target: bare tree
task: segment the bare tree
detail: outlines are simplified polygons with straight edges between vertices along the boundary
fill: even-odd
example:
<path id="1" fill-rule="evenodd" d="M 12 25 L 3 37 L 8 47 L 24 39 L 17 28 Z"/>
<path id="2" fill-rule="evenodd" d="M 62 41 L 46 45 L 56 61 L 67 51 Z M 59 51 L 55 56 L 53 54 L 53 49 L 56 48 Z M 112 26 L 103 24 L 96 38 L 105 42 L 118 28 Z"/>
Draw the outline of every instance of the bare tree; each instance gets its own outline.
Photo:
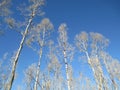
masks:
<path id="1" fill-rule="evenodd" d="M 33 90 L 34 86 L 35 79 L 35 75 L 37 70 L 37 65 L 35 64 L 31 64 L 24 72 L 25 78 L 24 76 L 24 81 L 26 85 L 26 89 L 29 90 Z"/>
<path id="2" fill-rule="evenodd" d="M 19 47 L 16 53 L 16 55 L 14 59 L 12 68 L 11 72 L 11 76 L 10 76 L 8 81 L 7 84 L 7 90 L 11 90 L 13 82 L 14 82 L 16 67 L 18 62 L 19 56 L 22 50 L 24 42 L 25 42 L 26 37 L 28 33 L 28 31 L 35 16 L 37 12 L 37 9 L 38 11 L 40 7 L 44 4 L 43 0 L 29 0 L 32 4 L 32 6 L 31 4 L 29 8 L 30 14 L 30 18 L 27 25 L 23 34 L 22 39 L 20 43 Z"/>
<path id="3" fill-rule="evenodd" d="M 34 90 L 37 90 L 38 84 L 37 85 L 39 78 L 39 72 L 41 63 L 41 59 L 43 54 L 43 48 L 47 42 L 46 40 L 48 39 L 48 36 L 51 31 L 52 29 L 53 31 L 53 25 L 48 18 L 44 18 L 41 22 L 41 23 L 34 27 L 32 31 L 31 29 L 30 36 L 26 42 L 27 42 L 28 46 L 30 46 L 35 52 L 36 50 L 39 56 L 37 69 L 36 73 L 36 77 L 34 86 Z M 36 47 L 32 45 L 33 42 L 38 44 L 39 45 L 39 49 L 38 50 L 35 48 Z"/>
<path id="4" fill-rule="evenodd" d="M 49 51 L 48 55 L 49 61 L 47 67 L 48 74 L 50 78 L 50 89 L 48 90 L 65 90 L 64 85 L 64 80 L 62 76 L 61 68 L 61 64 L 57 55 L 57 54 L 56 50 L 57 52 L 56 48 L 57 50 L 56 46 L 55 46 L 53 41 L 51 40 L 49 43 Z"/>
<path id="5" fill-rule="evenodd" d="M 105 51 L 105 48 L 108 46 L 109 40 L 102 35 L 103 34 L 91 32 L 90 34 L 91 40 L 91 53 L 92 59 L 94 63 L 93 63 L 96 70 L 97 71 L 98 71 L 96 74 L 99 79 L 98 83 L 99 81 L 99 84 L 102 84 L 100 86 L 104 88 L 102 89 L 108 90 L 107 82 L 106 81 L 105 77 L 103 73 L 103 70 L 101 65 L 100 58 L 98 57 L 100 57 L 99 53 L 101 52 L 99 51 Z"/>
<path id="6" fill-rule="evenodd" d="M 99 90 L 103 90 L 101 89 L 103 88 L 107 89 L 106 83 L 103 73 L 102 67 L 100 62 L 99 59 L 98 54 L 99 56 L 99 52 L 105 48 L 108 42 L 108 40 L 100 34 L 98 33 L 92 33 L 88 34 L 85 32 L 81 32 L 80 34 L 76 35 L 75 39 L 77 48 L 82 52 L 84 52 L 87 58 L 88 62 L 88 63 L 90 66 L 94 74 L 95 79 L 97 83 L 98 87 Z"/>
<path id="7" fill-rule="evenodd" d="M 64 64 L 65 64 L 66 74 L 67 82 L 67 86 L 68 90 L 70 90 L 70 77 L 68 71 L 69 71 L 68 64 L 72 59 L 73 55 L 74 51 L 73 53 L 74 48 L 72 47 L 73 46 L 68 43 L 67 30 L 67 25 L 64 23 L 60 25 L 59 28 L 59 35 L 58 40 L 60 51 L 62 56 L 61 57 L 63 56 Z"/>
<path id="8" fill-rule="evenodd" d="M 51 57 L 51 59 L 49 63 L 48 64 L 48 73 L 49 71 L 48 75 L 51 76 L 50 83 L 50 89 L 53 90 L 64 90 L 63 84 L 64 82 L 63 78 L 61 74 L 61 65 L 59 61 L 58 60 L 58 59 L 55 54 L 53 54 L 49 57 Z"/>
<path id="9" fill-rule="evenodd" d="M 83 73 L 79 73 L 79 76 L 76 79 L 77 79 L 78 84 L 79 85 L 78 88 L 80 88 L 79 90 L 96 90 L 97 87 L 96 87 L 96 84 L 94 83 L 93 82 L 90 77 L 85 76 Z M 75 89 L 78 90 L 78 89 Z M 81 87 L 81 88 L 80 87 Z"/>
<path id="10" fill-rule="evenodd" d="M 114 90 L 118 90 L 118 86 L 116 81 L 115 79 L 116 77 L 119 81 L 120 79 L 120 70 L 117 68 L 120 68 L 120 62 L 119 61 L 115 59 L 107 53 L 105 52 L 101 52 L 101 57 L 105 66 L 110 77 L 110 79 L 114 88 Z"/>

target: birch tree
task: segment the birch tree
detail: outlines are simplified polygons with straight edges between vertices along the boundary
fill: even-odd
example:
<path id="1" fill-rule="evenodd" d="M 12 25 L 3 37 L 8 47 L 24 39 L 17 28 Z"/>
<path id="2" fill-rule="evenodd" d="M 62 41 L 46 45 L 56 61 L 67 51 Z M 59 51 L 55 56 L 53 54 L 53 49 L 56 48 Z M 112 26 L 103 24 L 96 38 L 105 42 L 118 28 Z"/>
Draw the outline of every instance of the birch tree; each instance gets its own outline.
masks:
<path id="1" fill-rule="evenodd" d="M 92 33 L 90 33 L 91 41 L 91 47 L 90 45 L 91 49 L 91 53 L 92 59 L 94 63 L 93 63 L 96 70 L 97 72 L 98 70 L 97 74 L 96 74 L 99 79 L 99 81 L 98 81 L 101 85 L 100 86 L 104 88 L 102 89 L 106 89 L 104 90 L 108 89 L 107 83 L 105 77 L 103 73 L 103 68 L 102 70 L 101 62 L 99 57 L 100 55 L 99 56 L 100 51 L 105 51 L 106 47 L 108 46 L 109 40 L 99 33 L 90 32 Z"/>
<path id="2" fill-rule="evenodd" d="M 112 85 L 114 89 L 115 90 L 119 90 L 118 85 L 115 79 L 116 79 L 120 80 L 120 70 L 117 68 L 120 68 L 120 64 L 119 60 L 115 59 L 107 53 L 105 52 L 101 52 L 101 57 L 105 66 L 110 77 L 111 83 L 112 81 Z"/>
<path id="3" fill-rule="evenodd" d="M 50 77 L 50 82 L 51 80 L 50 85 L 50 90 L 65 90 L 64 85 L 64 81 L 61 70 L 61 64 L 59 59 L 57 55 L 57 54 L 56 50 L 57 52 L 56 48 L 57 50 L 56 46 L 55 46 L 53 41 L 51 40 L 49 43 L 49 51 L 48 55 L 49 61 L 47 67 L 48 74 Z"/>
<path id="4" fill-rule="evenodd" d="M 16 53 L 16 55 L 14 59 L 12 68 L 11 73 L 9 79 L 7 83 L 7 90 L 11 90 L 13 82 L 14 82 L 16 68 L 20 54 L 22 50 L 24 42 L 25 42 L 26 37 L 28 33 L 28 31 L 34 18 L 37 14 L 38 11 L 42 9 L 39 8 L 44 4 L 44 0 L 29 0 L 30 4 L 30 5 L 27 9 L 30 15 L 27 17 L 29 17 L 28 24 L 27 24 L 24 32 L 22 36 L 22 38 L 20 42 L 19 47 Z"/>
<path id="5" fill-rule="evenodd" d="M 35 75 L 37 70 L 37 65 L 34 63 L 29 66 L 28 67 L 24 72 L 25 78 L 24 76 L 24 81 L 26 85 L 26 90 L 33 90 L 34 86 L 35 79 Z"/>
<path id="6" fill-rule="evenodd" d="M 51 77 L 50 80 L 51 81 L 50 84 L 51 82 L 50 89 L 51 90 L 64 90 L 64 84 L 63 86 L 64 82 L 61 72 L 61 67 L 60 62 L 59 62 L 57 57 L 53 54 L 52 53 L 51 58 L 52 58 L 49 63 L 48 66 L 48 73 L 49 71 L 48 75 Z"/>
<path id="7" fill-rule="evenodd" d="M 85 32 L 81 32 L 80 34 L 76 35 L 75 39 L 77 48 L 81 51 L 80 52 L 86 53 L 85 54 L 87 58 L 87 61 L 91 68 L 93 72 L 96 82 L 98 86 L 98 90 L 107 89 L 106 83 L 103 73 L 102 67 L 98 57 L 100 51 L 101 51 L 102 49 L 103 51 L 106 46 L 108 42 L 108 40 L 100 34 L 98 33 L 92 33 L 88 34 Z"/>
<path id="8" fill-rule="evenodd" d="M 37 67 L 39 66 L 35 63 L 34 63 L 29 66 L 28 67 L 25 71 L 24 73 L 25 77 L 24 76 L 24 81 L 26 85 L 26 90 L 34 90 L 34 87 L 36 79 L 36 72 L 38 71 Z M 36 89 L 40 90 L 38 89 L 43 90 L 45 90 L 43 89 L 47 90 L 48 87 L 48 90 L 49 90 L 50 86 L 50 82 L 53 82 L 51 81 L 50 80 L 49 75 L 46 74 L 46 70 L 44 71 L 40 71 L 39 69 L 39 77 L 38 75 L 39 78 L 37 83 L 38 84 L 36 85 L 40 87 Z"/>
<path id="9" fill-rule="evenodd" d="M 72 67 L 72 65 L 68 65 L 69 70 L 68 71 L 70 84 L 70 89 L 73 90 L 77 90 L 77 84 L 78 84 L 76 80 L 75 81 L 76 78 L 74 76 L 74 71 Z"/>
<path id="10" fill-rule="evenodd" d="M 68 65 L 70 61 L 71 61 L 73 56 L 73 52 L 74 48 L 72 47 L 73 46 L 68 43 L 67 29 L 67 25 L 64 23 L 63 23 L 59 26 L 58 31 L 59 29 L 58 33 L 59 32 L 58 42 L 61 54 L 61 58 L 63 55 L 63 58 L 65 66 L 66 73 L 67 85 L 68 90 L 70 90 L 70 77 L 68 71 L 69 70 Z"/>
<path id="11" fill-rule="evenodd" d="M 31 30 L 30 35 L 30 36 L 27 41 L 26 41 L 29 47 L 31 47 L 35 52 L 36 50 L 39 56 L 37 68 L 35 82 L 34 86 L 34 90 L 38 90 L 37 87 L 38 87 L 38 83 L 37 85 L 39 78 L 39 72 L 41 63 L 41 59 L 43 54 L 43 48 L 47 42 L 47 40 L 49 36 L 48 37 L 49 33 L 53 30 L 53 25 L 48 18 L 44 18 L 38 25 L 33 28 L 33 30 Z M 33 43 L 37 43 L 39 48 L 40 49 L 34 48 L 36 47 L 31 44 Z"/>

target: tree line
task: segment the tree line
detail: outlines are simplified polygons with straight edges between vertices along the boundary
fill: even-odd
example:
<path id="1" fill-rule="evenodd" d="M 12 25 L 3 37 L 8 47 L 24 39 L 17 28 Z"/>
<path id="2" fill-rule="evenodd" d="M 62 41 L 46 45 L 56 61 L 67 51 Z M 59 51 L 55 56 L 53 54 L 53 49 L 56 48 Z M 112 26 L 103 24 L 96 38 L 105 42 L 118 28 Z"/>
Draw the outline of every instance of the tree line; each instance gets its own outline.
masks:
<path id="1" fill-rule="evenodd" d="M 52 33 L 55 32 L 53 23 L 51 22 L 49 18 L 42 18 L 44 15 L 44 11 L 42 11 L 42 7 L 46 4 L 44 0 L 28 0 L 26 4 L 21 4 L 17 9 L 21 14 L 20 13 L 22 19 L 24 20 L 16 20 L 13 15 L 14 9 L 13 12 L 11 8 L 12 6 L 12 0 L 1 0 L 0 3 L 0 12 L 1 10 L 0 17 L 1 20 L 0 25 L 0 35 L 4 32 L 3 28 L 7 30 L 13 30 L 21 35 L 21 40 L 17 49 L 9 60 L 11 61 L 9 65 L 4 65 L 4 61 L 7 57 L 7 53 L 4 54 L 2 59 L 0 61 L 0 89 L 3 90 L 12 90 L 12 87 L 16 77 L 16 69 L 20 59 L 19 58 L 25 45 L 27 46 L 35 52 L 38 57 L 37 62 L 30 65 L 24 71 L 24 81 L 25 85 L 24 89 L 27 90 L 119 90 L 120 88 L 119 86 L 120 82 L 120 64 L 119 60 L 116 59 L 111 56 L 106 50 L 109 44 L 109 40 L 106 37 L 99 33 L 95 32 L 89 32 L 81 31 L 78 35 L 77 33 L 74 39 L 74 43 L 70 43 L 69 36 L 68 37 L 69 30 L 66 23 L 61 23 L 58 28 L 57 33 L 58 31 L 58 35 L 56 41 L 52 38 L 51 37 Z M 94 77 L 95 83 L 88 77 L 84 75 L 80 72 L 78 77 L 74 77 L 74 72 L 72 64 L 74 62 L 76 51 L 79 57 L 85 57 L 81 59 L 86 61 L 86 62 L 91 70 L 92 73 Z M 45 69 L 41 71 L 41 64 L 42 61 L 46 61 Z M 18 87 L 17 90 L 23 90 Z M 38 17 L 39 20 L 35 21 Z M 47 57 L 47 60 L 44 58 Z M 106 71 L 107 75 L 105 73 Z"/>

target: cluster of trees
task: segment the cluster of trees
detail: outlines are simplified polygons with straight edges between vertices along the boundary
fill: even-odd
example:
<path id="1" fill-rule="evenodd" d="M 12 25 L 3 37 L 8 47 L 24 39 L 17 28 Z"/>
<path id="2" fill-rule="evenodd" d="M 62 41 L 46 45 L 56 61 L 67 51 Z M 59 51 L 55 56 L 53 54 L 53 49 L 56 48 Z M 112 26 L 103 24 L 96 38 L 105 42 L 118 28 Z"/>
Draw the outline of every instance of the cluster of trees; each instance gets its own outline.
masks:
<path id="1" fill-rule="evenodd" d="M 0 3 L 0 18 L 2 22 L 0 22 L 0 33 L 4 32 L 2 31 L 3 27 L 7 27 L 4 29 L 17 31 L 21 36 L 22 37 L 18 48 L 10 60 L 11 61 L 9 65 L 5 66 L 4 63 L 5 58 L 6 60 L 7 54 L 4 54 L 3 58 L 0 61 L 0 89 L 3 90 L 11 90 L 15 79 L 16 77 L 16 68 L 19 63 L 19 58 L 22 53 L 22 49 L 24 48 L 24 45 L 26 45 L 35 52 L 38 56 L 38 62 L 34 63 L 29 66 L 24 71 L 24 82 L 26 86 L 23 88 L 26 90 L 80 90 L 119 90 L 120 88 L 119 86 L 120 82 L 120 64 L 119 60 L 115 59 L 105 51 L 109 43 L 109 40 L 105 37 L 99 33 L 92 32 L 88 33 L 84 31 L 83 31 L 76 35 L 74 39 L 74 43 L 70 44 L 69 42 L 67 33 L 69 33 L 68 28 L 66 23 L 62 23 L 58 28 L 58 34 L 57 41 L 53 41 L 56 39 L 51 38 L 51 35 L 54 31 L 54 27 L 53 23 L 48 19 L 50 18 L 40 18 L 44 13 L 41 9 L 43 5 L 44 7 L 45 1 L 43 0 L 28 0 L 27 5 L 24 5 L 24 9 L 19 7 L 18 9 L 21 14 L 21 18 L 23 18 L 23 20 L 15 19 L 11 10 L 11 0 L 1 0 Z M 87 63 L 92 72 L 94 77 L 95 83 L 88 77 L 87 77 L 81 73 L 80 72 L 78 77 L 74 77 L 74 71 L 72 65 L 72 61 L 73 63 L 75 58 L 74 56 L 77 52 L 78 56 L 84 57 L 83 60 L 86 60 Z M 41 70 L 41 61 L 45 61 L 46 59 L 46 64 L 44 70 Z M 20 90 L 20 88 L 17 89 Z"/>

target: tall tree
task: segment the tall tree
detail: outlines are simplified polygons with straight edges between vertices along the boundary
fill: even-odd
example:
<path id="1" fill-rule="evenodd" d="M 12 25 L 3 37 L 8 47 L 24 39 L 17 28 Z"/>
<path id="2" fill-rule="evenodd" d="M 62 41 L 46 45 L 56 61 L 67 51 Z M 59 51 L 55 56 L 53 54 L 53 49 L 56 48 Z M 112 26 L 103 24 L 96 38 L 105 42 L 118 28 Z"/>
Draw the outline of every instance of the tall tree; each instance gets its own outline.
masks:
<path id="1" fill-rule="evenodd" d="M 34 63 L 28 66 L 28 67 L 24 72 L 24 76 L 25 74 L 24 80 L 26 87 L 25 89 L 28 90 L 33 90 L 34 86 L 35 78 L 37 76 L 35 76 L 37 69 L 37 64 Z"/>
<path id="2" fill-rule="evenodd" d="M 30 36 L 27 41 L 27 43 L 32 49 L 36 51 L 36 49 L 39 56 L 37 69 L 36 73 L 36 77 L 34 86 L 34 90 L 37 90 L 38 84 L 37 85 L 39 78 L 39 72 L 41 63 L 41 59 L 43 54 L 43 48 L 46 44 L 47 46 L 47 42 L 49 35 L 48 37 L 49 33 L 53 30 L 53 25 L 48 18 L 44 18 L 41 22 L 42 23 L 40 23 L 36 26 L 32 29 L 34 30 L 31 30 L 30 35 Z M 39 48 L 40 49 L 34 48 L 37 46 L 33 46 L 32 43 L 37 43 Z"/>
<path id="3" fill-rule="evenodd" d="M 65 64 L 66 74 L 67 82 L 67 86 L 68 90 L 70 90 L 70 77 L 68 72 L 69 70 L 68 65 L 70 61 L 71 61 L 73 56 L 73 52 L 74 48 L 72 47 L 73 46 L 68 43 L 67 29 L 67 25 L 64 23 L 63 23 L 59 26 L 58 31 L 59 29 L 59 35 L 58 40 L 60 51 L 62 56 L 61 57 L 63 56 L 64 64 Z"/>
<path id="4" fill-rule="evenodd" d="M 116 80 L 114 79 L 116 79 L 120 80 L 120 70 L 117 68 L 120 68 L 120 64 L 119 60 L 115 59 L 107 53 L 105 52 L 101 52 L 101 57 L 105 66 L 110 77 L 110 79 L 114 88 L 114 90 L 118 90 L 118 86 Z"/>
<path id="5" fill-rule="evenodd" d="M 28 33 L 28 31 L 35 16 L 36 14 L 37 16 L 37 12 L 42 9 L 39 8 L 44 4 L 44 0 L 29 0 L 30 4 L 31 2 L 30 6 L 26 9 L 28 10 L 30 15 L 29 14 L 30 20 L 29 18 L 28 23 L 23 34 L 19 47 L 17 51 L 14 59 L 12 68 L 11 73 L 9 79 L 7 83 L 7 90 L 11 90 L 13 82 L 14 82 L 16 68 L 20 54 L 22 50 L 24 42 L 25 42 L 26 37 Z"/>
<path id="6" fill-rule="evenodd" d="M 55 46 L 53 41 L 50 41 L 49 44 L 49 51 L 48 55 L 49 61 L 47 67 L 48 74 L 50 77 L 50 82 L 51 80 L 50 85 L 50 90 L 64 90 L 64 81 L 61 70 L 61 64 L 57 55 L 57 54 L 56 50 L 57 52 L 56 48 L 57 50 L 56 46 Z"/>
<path id="7" fill-rule="evenodd" d="M 77 48 L 82 52 L 84 52 L 87 58 L 87 61 L 91 68 L 94 74 L 94 76 L 98 86 L 98 89 L 101 90 L 104 88 L 106 89 L 107 88 L 105 79 L 103 73 L 102 67 L 100 62 L 99 59 L 99 53 L 102 49 L 103 51 L 106 46 L 107 46 L 108 42 L 108 41 L 105 37 L 98 33 L 93 33 L 93 32 L 89 34 L 85 32 L 81 32 L 80 34 L 76 35 L 75 39 Z"/>

